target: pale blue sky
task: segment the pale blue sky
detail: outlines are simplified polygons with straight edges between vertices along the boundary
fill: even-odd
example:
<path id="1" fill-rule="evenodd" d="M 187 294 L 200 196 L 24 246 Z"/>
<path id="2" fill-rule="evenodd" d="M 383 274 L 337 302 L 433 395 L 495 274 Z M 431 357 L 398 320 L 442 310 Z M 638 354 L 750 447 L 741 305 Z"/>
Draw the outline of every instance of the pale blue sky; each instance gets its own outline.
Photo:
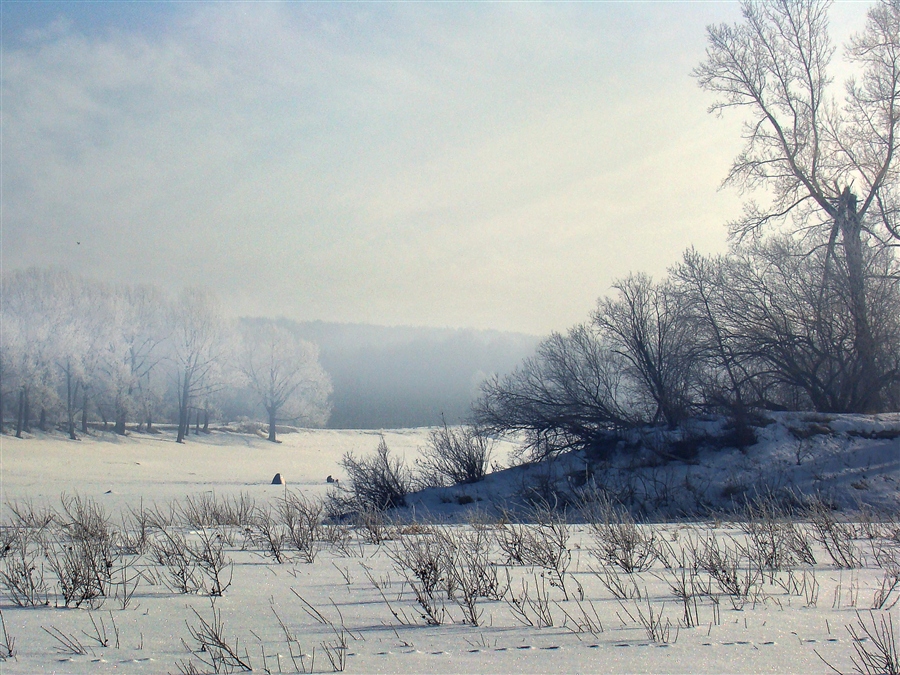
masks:
<path id="1" fill-rule="evenodd" d="M 738 118 L 717 119 L 705 113 L 710 101 L 689 74 L 703 57 L 706 24 L 738 20 L 737 3 L 289 3 L 262 2 L 4 3 L 2 7 L 2 263 L 4 268 L 55 265 L 110 282 L 151 282 L 174 291 L 188 283 L 215 287 L 234 314 L 281 315 L 297 319 L 508 329 L 541 334 L 582 321 L 614 279 L 640 269 L 659 277 L 691 244 L 705 252 L 725 251 L 725 221 L 740 214 L 740 196 L 717 188 L 740 146 Z M 865 5 L 848 3 L 837 8 L 843 32 L 863 27 Z"/>

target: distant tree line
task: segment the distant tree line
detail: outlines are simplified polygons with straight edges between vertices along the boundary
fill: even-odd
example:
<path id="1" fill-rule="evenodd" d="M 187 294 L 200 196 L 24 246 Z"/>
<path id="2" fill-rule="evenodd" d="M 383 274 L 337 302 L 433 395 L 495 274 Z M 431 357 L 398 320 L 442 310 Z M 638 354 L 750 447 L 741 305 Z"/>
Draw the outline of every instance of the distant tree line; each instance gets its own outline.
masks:
<path id="1" fill-rule="evenodd" d="M 738 430 L 747 428 L 747 417 L 760 410 L 807 410 L 838 413 L 872 413 L 900 408 L 900 272 L 895 252 L 900 243 L 897 154 L 900 146 L 900 1 L 883 0 L 870 8 L 865 30 L 851 39 L 845 55 L 859 73 L 847 82 L 842 102 L 830 95 L 827 67 L 834 50 L 828 38 L 828 2 L 777 0 L 743 3 L 743 23 L 709 27 L 706 60 L 694 71 L 700 85 L 717 96 L 712 111 L 735 108 L 745 113 L 744 147 L 725 181 L 747 191 L 764 190 L 770 204 L 747 203 L 743 217 L 730 225 L 733 246 L 727 255 L 708 257 L 689 249 L 661 282 L 638 273 L 615 283 L 613 296 L 601 299 L 589 322 L 549 337 L 513 374 L 488 380 L 475 406 L 474 421 L 489 432 L 523 432 L 534 456 L 604 443 L 610 430 L 653 423 L 675 426 L 701 412 L 729 415 Z"/>
<path id="2" fill-rule="evenodd" d="M 269 439 L 274 441 L 277 421 L 313 426 L 325 425 L 330 412 L 331 382 L 318 360 L 318 347 L 270 321 L 226 321 L 214 293 L 190 287 L 171 299 L 154 286 L 112 286 L 81 278 L 64 270 L 31 268 L 3 273 L 0 323 L 0 414 L 19 436 L 35 427 L 42 429 L 63 428 L 72 440 L 96 423 L 124 435 L 127 423 L 151 433 L 157 423 L 177 424 L 177 441 L 182 442 L 191 430 L 207 429 L 211 419 L 265 418 L 269 425 Z"/>

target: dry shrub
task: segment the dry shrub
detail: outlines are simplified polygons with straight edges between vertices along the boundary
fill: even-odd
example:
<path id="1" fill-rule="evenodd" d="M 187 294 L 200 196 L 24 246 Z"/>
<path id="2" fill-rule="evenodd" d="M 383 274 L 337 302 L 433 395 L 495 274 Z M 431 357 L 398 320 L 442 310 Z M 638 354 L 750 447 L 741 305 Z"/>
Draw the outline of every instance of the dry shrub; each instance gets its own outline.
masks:
<path id="1" fill-rule="evenodd" d="M 428 445 L 422 450 L 422 456 L 416 463 L 419 469 L 421 482 L 428 487 L 442 487 L 480 482 L 488 472 L 494 442 L 474 427 L 470 426 L 451 428 L 444 422 L 441 427 L 431 432 Z"/>

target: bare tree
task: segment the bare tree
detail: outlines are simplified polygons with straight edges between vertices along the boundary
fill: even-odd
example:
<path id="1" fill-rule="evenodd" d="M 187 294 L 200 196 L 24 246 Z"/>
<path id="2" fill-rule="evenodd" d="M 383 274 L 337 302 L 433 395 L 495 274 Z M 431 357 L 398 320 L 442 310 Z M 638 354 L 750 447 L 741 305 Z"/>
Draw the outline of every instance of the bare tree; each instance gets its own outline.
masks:
<path id="1" fill-rule="evenodd" d="M 318 346 L 297 337 L 294 333 L 274 323 L 245 322 L 240 328 L 240 345 L 238 349 L 237 366 L 266 413 L 268 421 L 268 440 L 276 443 L 276 424 L 279 419 L 297 420 L 310 425 L 325 425 L 330 413 L 329 397 L 332 391 L 330 378 L 319 363 Z"/>
<path id="2" fill-rule="evenodd" d="M 601 447 L 607 445 L 609 431 L 635 424 L 641 419 L 632 413 L 634 407 L 622 382 L 622 358 L 608 348 L 590 326 L 580 325 L 573 328 L 565 335 L 555 333 L 540 344 L 535 354 L 512 373 L 502 378 L 494 377 L 483 383 L 480 397 L 473 406 L 474 423 L 485 433 L 510 433 L 521 432 L 525 434 L 524 450 L 534 459 L 550 457 L 566 449 Z"/>
<path id="3" fill-rule="evenodd" d="M 706 375 L 705 393 L 709 403 L 737 407 L 739 412 L 749 406 L 781 406 L 796 409 L 812 408 L 821 412 L 846 412 L 858 410 L 869 394 L 862 376 L 864 368 L 854 342 L 855 326 L 849 306 L 853 302 L 846 282 L 846 261 L 840 249 L 831 255 L 826 242 L 809 252 L 805 244 L 786 236 L 743 246 L 729 256 L 706 260 L 689 253 L 675 273 L 695 312 L 692 320 Z M 885 248 L 866 246 L 863 250 L 866 267 L 866 299 L 871 309 L 870 320 L 877 347 L 875 357 L 879 375 L 874 384 L 890 398 L 891 387 L 900 377 L 900 288 L 897 283 L 897 263 Z M 825 266 L 831 266 L 833 274 L 824 275 Z"/>
<path id="4" fill-rule="evenodd" d="M 725 257 L 706 258 L 692 249 L 684 253 L 683 261 L 672 270 L 673 283 L 677 284 L 693 335 L 698 361 L 698 375 L 705 405 L 715 410 L 724 410 L 730 413 L 739 428 L 744 429 L 749 409 L 760 405 L 761 395 L 758 386 L 756 354 L 744 349 L 736 338 L 741 327 L 731 322 L 733 296 L 726 281 L 728 265 Z"/>
<path id="5" fill-rule="evenodd" d="M 593 315 L 593 321 L 613 351 L 622 357 L 625 371 L 639 396 L 653 403 L 652 422 L 664 421 L 674 427 L 688 415 L 692 407 L 691 393 L 696 355 L 693 331 L 681 296 L 667 284 L 654 284 L 648 276 L 638 273 L 615 283 L 614 288 L 618 291 L 617 298 L 601 298 Z"/>
<path id="6" fill-rule="evenodd" d="M 844 104 L 839 104 L 830 93 L 828 67 L 834 51 L 829 38 L 827 14 L 830 2 L 817 0 L 757 2 L 743 1 L 743 23 L 708 27 L 707 58 L 695 71 L 701 87 L 720 96 L 710 111 L 738 108 L 746 113 L 745 148 L 734 162 L 725 182 L 747 190 L 768 189 L 773 201 L 765 208 L 749 201 L 743 218 L 731 225 L 732 234 L 741 237 L 792 216 L 796 225 L 826 231 L 831 255 L 840 239 L 846 265 L 854 345 L 862 366 L 863 391 L 868 392 L 859 403 L 859 412 L 880 409 L 876 344 L 867 301 L 863 241 L 865 232 L 897 241 L 897 155 L 900 118 L 900 1 L 882 0 L 869 11 L 866 29 L 850 41 L 847 59 L 860 68 L 861 79 L 847 81 Z"/>

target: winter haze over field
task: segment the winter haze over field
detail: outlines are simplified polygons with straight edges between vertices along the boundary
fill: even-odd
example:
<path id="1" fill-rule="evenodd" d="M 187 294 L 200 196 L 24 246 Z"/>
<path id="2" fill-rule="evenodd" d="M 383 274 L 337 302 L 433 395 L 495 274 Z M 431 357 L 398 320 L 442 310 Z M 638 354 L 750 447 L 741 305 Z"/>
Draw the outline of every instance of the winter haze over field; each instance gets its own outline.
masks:
<path id="1" fill-rule="evenodd" d="M 691 2 L 142 2 L 0 0 L 0 673 L 177 673 L 796 672 L 900 674 L 900 0 Z"/>
<path id="2" fill-rule="evenodd" d="M 739 18 L 736 3 L 445 4 L 171 3 L 11 2 L 3 2 L 3 268 L 58 265 L 101 281 L 156 284 L 171 292 L 196 284 L 215 288 L 235 315 L 280 316 L 301 320 L 486 328 L 544 334 L 581 320 L 614 279 L 639 269 L 659 277 L 689 244 L 714 253 L 725 249 L 724 223 L 740 211 L 736 193 L 716 190 L 739 146 L 739 121 L 706 115 L 711 98 L 698 92 L 690 73 L 703 55 L 705 25 Z M 839 2 L 833 22 L 837 41 L 863 26 L 865 6 Z"/>

